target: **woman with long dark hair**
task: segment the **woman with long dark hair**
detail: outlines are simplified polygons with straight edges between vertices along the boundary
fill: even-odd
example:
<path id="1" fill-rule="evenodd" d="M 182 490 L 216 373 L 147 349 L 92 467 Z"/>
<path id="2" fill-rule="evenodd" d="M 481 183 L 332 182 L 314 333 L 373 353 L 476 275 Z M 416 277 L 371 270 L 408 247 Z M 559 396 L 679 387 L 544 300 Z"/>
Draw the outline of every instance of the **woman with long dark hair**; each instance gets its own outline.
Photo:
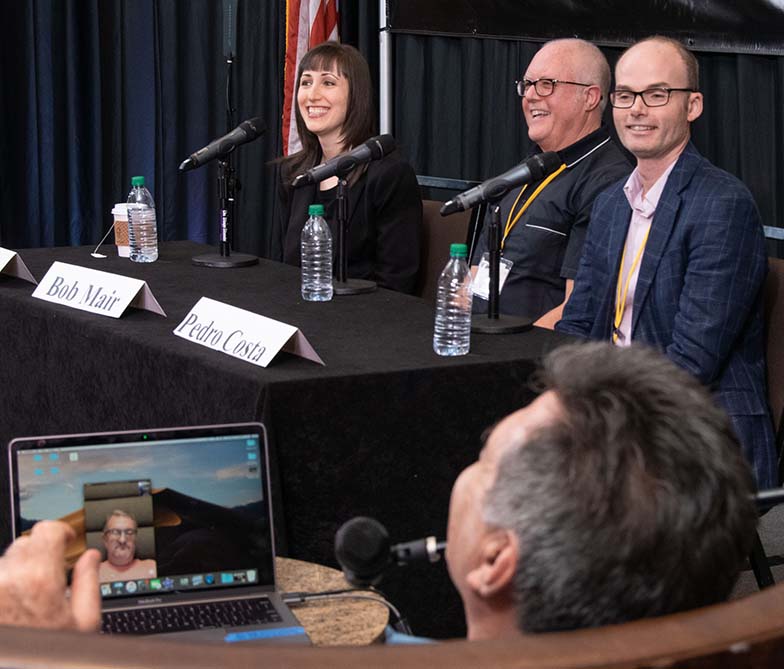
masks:
<path id="1" fill-rule="evenodd" d="M 336 206 L 337 176 L 316 185 L 293 189 L 290 184 L 293 177 L 305 170 L 360 145 L 375 134 L 375 114 L 372 101 L 373 91 L 367 62 L 357 50 L 350 46 L 328 42 L 311 49 L 301 60 L 297 75 L 295 116 L 302 149 L 280 161 L 279 220 L 273 244 L 284 263 L 300 265 L 300 235 L 307 218 L 309 204 L 322 203 L 336 244 Z M 413 292 L 419 268 L 422 208 L 415 172 L 395 151 L 383 158 L 356 169 L 349 177 L 347 256 L 349 277 L 374 280 L 382 287 L 404 292 Z"/>

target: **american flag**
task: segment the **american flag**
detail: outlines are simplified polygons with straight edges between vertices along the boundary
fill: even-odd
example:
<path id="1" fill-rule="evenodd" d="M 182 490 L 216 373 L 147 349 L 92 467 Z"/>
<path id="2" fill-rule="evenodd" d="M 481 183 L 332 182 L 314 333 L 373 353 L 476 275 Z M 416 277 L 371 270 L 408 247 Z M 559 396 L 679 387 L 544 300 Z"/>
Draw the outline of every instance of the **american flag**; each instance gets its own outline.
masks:
<path id="1" fill-rule="evenodd" d="M 287 0 L 286 13 L 286 46 L 284 80 L 284 96 L 282 125 L 283 143 L 283 154 L 288 155 L 299 150 L 301 146 L 296 127 L 295 112 L 296 99 L 294 99 L 297 68 L 302 57 L 308 50 L 325 41 L 338 40 L 338 0 Z"/>

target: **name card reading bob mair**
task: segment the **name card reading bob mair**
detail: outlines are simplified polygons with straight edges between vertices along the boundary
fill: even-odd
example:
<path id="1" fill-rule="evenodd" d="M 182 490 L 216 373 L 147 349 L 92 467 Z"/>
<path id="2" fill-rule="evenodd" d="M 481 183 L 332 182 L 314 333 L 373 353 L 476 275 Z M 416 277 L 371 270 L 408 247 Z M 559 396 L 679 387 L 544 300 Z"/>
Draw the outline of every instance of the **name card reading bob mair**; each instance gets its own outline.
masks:
<path id="1" fill-rule="evenodd" d="M 165 313 L 151 292 L 145 281 L 110 273 L 55 261 L 52 265 L 33 293 L 33 297 L 51 302 L 97 314 L 119 318 L 129 306 L 154 312 L 165 317 Z"/>
<path id="2" fill-rule="evenodd" d="M 185 339 L 228 355 L 262 367 L 267 367 L 276 355 L 282 350 L 323 365 L 324 363 L 298 328 L 203 296 L 174 330 L 174 334 Z"/>

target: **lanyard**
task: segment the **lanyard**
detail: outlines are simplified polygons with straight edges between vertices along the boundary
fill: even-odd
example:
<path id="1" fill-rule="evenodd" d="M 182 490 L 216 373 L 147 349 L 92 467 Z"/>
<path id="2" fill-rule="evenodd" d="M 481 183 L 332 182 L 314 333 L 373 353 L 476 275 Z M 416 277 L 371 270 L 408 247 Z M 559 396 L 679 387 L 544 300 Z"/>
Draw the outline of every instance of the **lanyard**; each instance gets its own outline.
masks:
<path id="1" fill-rule="evenodd" d="M 625 244 L 620 265 L 616 291 L 615 316 L 612 338 L 613 344 L 618 341 L 620 331 L 620 327 L 624 314 L 629 287 L 635 270 L 641 259 L 650 233 L 651 226 L 649 225 L 641 244 L 637 252 L 627 275 L 625 282 L 623 282 L 623 268 L 625 260 L 626 246 Z"/>
<path id="2" fill-rule="evenodd" d="M 530 205 L 549 183 L 567 168 L 567 164 L 562 164 L 560 168 L 551 174 L 537 187 L 518 212 L 514 214 L 515 209 L 520 199 L 527 188 L 528 183 L 522 187 L 513 205 L 510 210 L 501 243 L 501 249 L 503 250 L 505 241 L 520 218 Z"/>

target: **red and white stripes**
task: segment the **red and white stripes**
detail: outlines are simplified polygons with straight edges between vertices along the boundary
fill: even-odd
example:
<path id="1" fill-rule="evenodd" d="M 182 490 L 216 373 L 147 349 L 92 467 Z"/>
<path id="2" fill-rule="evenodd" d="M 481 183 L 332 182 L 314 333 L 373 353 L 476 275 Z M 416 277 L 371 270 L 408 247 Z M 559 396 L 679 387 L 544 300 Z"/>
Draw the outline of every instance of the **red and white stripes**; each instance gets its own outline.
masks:
<path id="1" fill-rule="evenodd" d="M 294 94 L 297 68 L 302 56 L 310 49 L 322 42 L 330 40 L 338 41 L 338 0 L 287 0 L 286 15 L 286 46 L 284 80 L 284 95 L 282 124 L 283 146 L 283 154 L 288 155 L 299 150 L 301 146 L 296 127 Z"/>

